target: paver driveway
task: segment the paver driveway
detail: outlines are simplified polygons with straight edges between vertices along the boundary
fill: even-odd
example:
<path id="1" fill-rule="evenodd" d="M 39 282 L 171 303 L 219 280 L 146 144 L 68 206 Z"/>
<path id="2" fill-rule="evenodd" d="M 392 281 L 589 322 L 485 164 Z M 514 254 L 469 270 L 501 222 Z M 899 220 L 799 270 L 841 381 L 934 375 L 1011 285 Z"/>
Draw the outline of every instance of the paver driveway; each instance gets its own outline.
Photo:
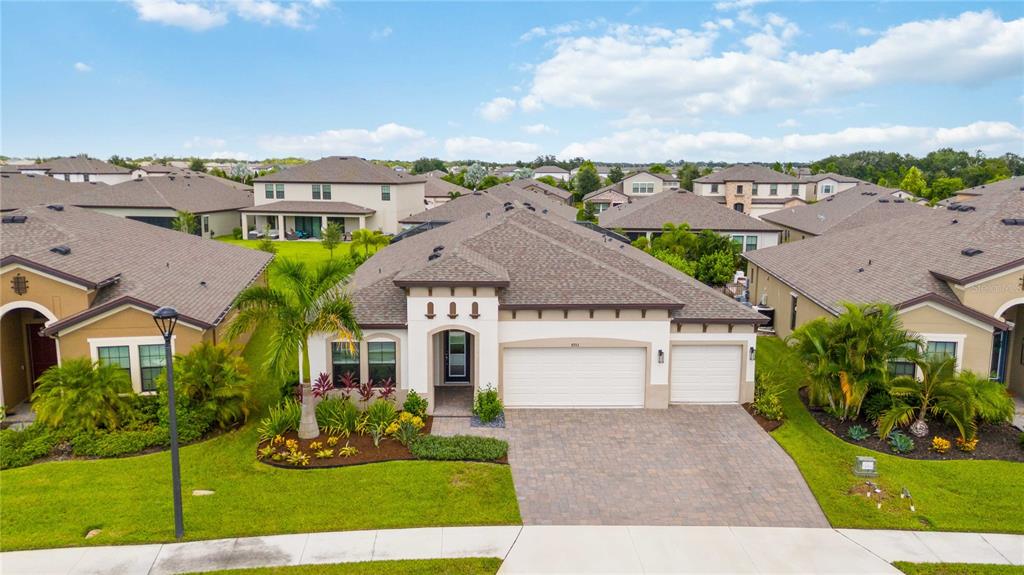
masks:
<path id="1" fill-rule="evenodd" d="M 510 463 L 524 523 L 547 525 L 593 524 L 616 525 L 703 525 L 828 527 L 827 521 L 791 459 L 739 405 L 687 405 L 658 410 L 507 410 L 505 431 L 470 428 L 466 418 L 437 418 L 434 423 L 435 434 L 471 433 L 503 437 L 510 442 Z"/>

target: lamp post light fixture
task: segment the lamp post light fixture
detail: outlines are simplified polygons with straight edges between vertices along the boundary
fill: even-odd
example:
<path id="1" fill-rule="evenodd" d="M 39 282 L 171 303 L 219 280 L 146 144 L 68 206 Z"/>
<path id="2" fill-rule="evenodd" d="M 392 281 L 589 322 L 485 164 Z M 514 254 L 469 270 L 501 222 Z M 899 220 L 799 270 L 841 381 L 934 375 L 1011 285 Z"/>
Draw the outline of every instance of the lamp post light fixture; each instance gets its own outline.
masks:
<path id="1" fill-rule="evenodd" d="M 171 342 L 174 329 L 177 323 L 179 315 L 175 308 L 166 306 L 158 309 L 153 313 L 154 320 L 164 339 L 165 349 L 165 357 L 166 379 L 168 391 L 169 424 L 173 493 L 175 536 L 177 540 L 182 540 L 184 533 L 182 507 L 178 438 L 175 401 L 176 397 L 173 378 L 173 358 Z"/>

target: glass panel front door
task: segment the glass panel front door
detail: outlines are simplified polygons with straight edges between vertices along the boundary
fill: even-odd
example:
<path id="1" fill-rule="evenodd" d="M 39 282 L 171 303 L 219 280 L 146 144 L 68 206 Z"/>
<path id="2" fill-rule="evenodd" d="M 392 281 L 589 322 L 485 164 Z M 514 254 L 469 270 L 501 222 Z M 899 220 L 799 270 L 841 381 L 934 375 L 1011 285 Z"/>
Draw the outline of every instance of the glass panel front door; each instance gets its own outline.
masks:
<path id="1" fill-rule="evenodd" d="M 464 378 L 466 375 L 466 333 L 459 331 L 450 331 L 448 334 L 448 376 L 451 378 Z"/>

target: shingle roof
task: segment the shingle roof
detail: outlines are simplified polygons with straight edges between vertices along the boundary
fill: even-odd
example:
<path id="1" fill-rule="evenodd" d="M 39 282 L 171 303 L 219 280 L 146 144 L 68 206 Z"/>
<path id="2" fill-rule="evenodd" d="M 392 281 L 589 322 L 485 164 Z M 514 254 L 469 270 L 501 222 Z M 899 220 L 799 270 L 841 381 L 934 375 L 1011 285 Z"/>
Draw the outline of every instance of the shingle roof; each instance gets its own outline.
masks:
<path id="1" fill-rule="evenodd" d="M 254 184 L 274 182 L 281 183 L 337 183 L 360 184 L 392 184 L 423 183 L 426 177 L 400 173 L 386 166 L 377 165 L 362 158 L 350 156 L 330 156 L 321 159 L 262 176 L 254 180 Z"/>
<path id="2" fill-rule="evenodd" d="M 609 208 L 599 215 L 599 222 L 602 227 L 632 230 L 660 230 L 665 223 L 686 223 L 694 230 L 737 231 L 756 231 L 779 232 L 777 227 L 726 207 L 714 201 L 683 190 L 669 190 L 654 195 L 650 197 L 635 199 L 630 203 Z"/>
<path id="3" fill-rule="evenodd" d="M 406 293 L 394 283 L 404 284 L 411 278 L 420 283 L 452 281 L 482 282 L 507 277 L 507 286 L 499 289 L 499 303 L 504 309 L 558 307 L 625 308 L 631 307 L 671 309 L 677 321 L 694 322 L 732 321 L 738 323 L 761 322 L 764 317 L 641 251 L 565 219 L 516 207 L 509 211 L 499 211 L 488 216 L 479 213 L 404 239 L 378 252 L 355 272 L 348 287 L 355 305 L 357 318 L 363 325 L 404 325 L 407 321 Z M 437 246 L 444 246 L 440 258 L 428 259 Z"/>
<path id="4" fill-rule="evenodd" d="M 74 156 L 51 159 L 41 164 L 25 165 L 21 170 L 46 170 L 53 173 L 96 174 L 129 174 L 131 170 L 96 159 L 83 156 Z"/>
<path id="5" fill-rule="evenodd" d="M 518 189 L 544 193 L 548 195 L 557 197 L 565 203 L 572 197 L 572 192 L 543 182 L 531 179 L 521 179 L 509 182 L 509 185 Z"/>
<path id="6" fill-rule="evenodd" d="M 532 171 L 536 174 L 566 174 L 570 172 L 558 166 L 544 165 L 546 166 L 540 166 Z"/>
<path id="7" fill-rule="evenodd" d="M 896 305 L 934 297 L 955 306 L 960 302 L 944 279 L 964 283 L 1024 263 L 1024 226 L 1003 225 L 1002 218 L 1024 218 L 1024 176 L 986 185 L 986 194 L 958 205 L 964 210 L 939 208 L 914 210 L 914 214 L 898 221 L 872 224 L 746 253 L 744 257 L 824 307 L 838 313 L 842 301 L 861 303 L 881 301 Z M 969 257 L 961 252 L 968 248 L 981 249 L 982 253 Z"/>
<path id="8" fill-rule="evenodd" d="M 460 194 L 466 194 L 471 193 L 471 190 L 444 180 L 440 177 L 432 176 L 428 176 L 425 182 L 425 197 L 429 198 L 450 197 L 450 193 L 457 192 Z"/>
<path id="9" fill-rule="evenodd" d="M 264 204 L 252 206 L 239 210 L 243 212 L 270 213 L 301 213 L 370 215 L 376 212 L 374 210 L 343 201 L 315 201 L 281 200 Z"/>
<path id="10" fill-rule="evenodd" d="M 819 182 L 825 179 L 831 179 L 840 183 L 866 183 L 864 181 L 854 177 L 842 175 L 832 172 L 824 172 L 816 174 L 800 176 L 799 179 L 804 182 Z"/>
<path id="11" fill-rule="evenodd" d="M 763 166 L 751 164 L 738 164 L 693 180 L 699 183 L 724 183 L 728 181 L 741 182 L 770 183 L 800 183 L 801 179 L 771 169 Z"/>
<path id="12" fill-rule="evenodd" d="M 50 327 L 58 330 L 108 307 L 130 302 L 153 308 L 164 305 L 174 306 L 183 317 L 206 326 L 218 325 L 237 294 L 257 277 L 273 257 L 269 254 L 166 229 L 144 223 L 71 206 L 64 206 L 61 212 L 37 205 L 5 215 L 27 215 L 25 223 L 0 223 L 0 261 L 5 265 L 16 262 L 55 273 L 72 281 L 100 291 L 90 309 L 60 321 Z M 49 250 L 58 246 L 68 246 L 70 253 L 62 256 Z"/>
<path id="13" fill-rule="evenodd" d="M 62 203 L 84 207 L 160 208 L 201 213 L 236 210 L 253 204 L 252 192 L 245 186 L 205 174 L 187 171 L 181 171 L 172 175 L 137 179 L 113 185 L 86 183 L 71 183 L 46 176 L 16 175 L 4 174 L 0 179 L 0 202 L 5 210 L 48 203 Z"/>
<path id="14" fill-rule="evenodd" d="M 914 203 L 902 200 L 896 195 L 900 190 L 881 187 L 870 183 L 863 183 L 812 204 L 778 210 L 761 216 L 764 220 L 815 235 L 819 235 L 838 229 L 845 229 L 880 222 L 895 220 L 928 209 Z"/>
<path id="15" fill-rule="evenodd" d="M 533 191 L 528 188 L 520 188 L 510 184 L 501 184 L 478 192 L 471 192 L 432 208 L 400 220 L 401 224 L 418 224 L 428 222 L 448 222 L 480 215 L 487 212 L 496 213 L 502 211 L 506 201 L 521 206 L 528 203 L 538 210 L 546 210 L 567 219 L 574 220 L 576 215 L 575 209 L 538 191 Z"/>

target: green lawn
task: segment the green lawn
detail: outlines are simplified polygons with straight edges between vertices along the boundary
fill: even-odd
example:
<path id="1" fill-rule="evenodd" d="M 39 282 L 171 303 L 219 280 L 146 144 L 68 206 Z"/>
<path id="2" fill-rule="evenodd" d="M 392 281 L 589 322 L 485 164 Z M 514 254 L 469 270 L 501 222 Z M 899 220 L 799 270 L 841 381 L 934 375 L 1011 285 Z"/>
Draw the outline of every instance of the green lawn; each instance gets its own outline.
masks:
<path id="1" fill-rule="evenodd" d="M 787 421 L 771 434 L 795 461 L 833 527 L 1024 533 L 1024 464 L 998 461 L 927 461 L 906 459 L 856 446 L 835 437 L 816 422 L 800 401 L 794 385 L 783 398 Z M 762 337 L 758 342 L 758 369 L 775 371 L 795 383 L 801 380 L 802 369 L 779 339 Z M 870 455 L 877 458 L 880 477 L 874 479 L 887 493 L 896 495 L 877 510 L 875 501 L 862 496 L 848 495 L 849 490 L 865 480 L 853 475 L 851 470 L 856 455 Z M 917 512 L 911 512 L 906 500 L 899 500 L 901 487 L 907 487 L 913 496 Z"/>
<path id="2" fill-rule="evenodd" d="M 278 248 L 277 257 L 302 260 L 314 265 L 331 258 L 331 253 L 321 245 L 320 241 L 275 241 L 274 245 Z M 228 237 L 220 237 L 215 240 L 254 249 L 258 249 L 259 240 L 238 240 Z M 334 256 L 343 256 L 350 252 L 351 243 L 340 243 L 334 251 Z"/>
<path id="3" fill-rule="evenodd" d="M 461 558 L 450 559 L 407 560 L 294 566 L 248 569 L 226 570 L 198 573 L 192 575 L 375 575 L 382 573 L 393 575 L 495 575 L 502 562 L 499 558 Z"/>
<path id="4" fill-rule="evenodd" d="M 1024 575 L 1024 566 L 981 564 L 949 563 L 918 563 L 896 562 L 892 564 L 907 575 Z"/>
<path id="5" fill-rule="evenodd" d="M 190 540 L 301 532 L 454 525 L 521 524 L 509 467 L 503 465 L 450 462 L 402 461 L 334 469 L 287 470 L 270 467 L 255 460 L 257 413 L 244 428 L 182 449 L 181 458 L 186 538 Z M 92 545 L 163 542 L 173 540 L 169 452 L 134 457 L 45 463 L 0 472 L 0 529 L 2 550 Z M 277 399 L 279 383 L 261 377 L 254 390 L 259 412 Z M 250 365 L 256 366 L 267 340 L 267 333 L 256 332 L 245 352 Z M 215 490 L 212 496 L 192 497 L 193 489 Z M 99 536 L 86 540 L 84 534 L 95 527 L 103 530 Z"/>

